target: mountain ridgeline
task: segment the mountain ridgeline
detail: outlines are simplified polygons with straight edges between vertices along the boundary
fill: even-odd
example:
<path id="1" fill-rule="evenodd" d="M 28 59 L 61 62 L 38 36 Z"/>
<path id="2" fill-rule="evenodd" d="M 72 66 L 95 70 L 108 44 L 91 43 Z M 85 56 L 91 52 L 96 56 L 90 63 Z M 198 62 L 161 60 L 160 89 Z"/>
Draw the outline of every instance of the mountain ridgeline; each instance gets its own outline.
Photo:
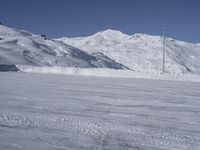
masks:
<path id="1" fill-rule="evenodd" d="M 103 68 L 124 69 L 128 68 L 122 65 L 118 63 L 106 56 L 96 51 L 94 54 L 89 54 L 81 49 L 77 48 L 56 40 L 48 38 L 46 35 L 36 35 L 26 31 L 14 29 L 7 26 L 0 24 L 0 62 L 1 70 L 5 70 L 6 66 L 8 70 L 13 65 L 19 65 L 42 66 L 58 66 L 69 67 L 92 68 Z"/>
<path id="2" fill-rule="evenodd" d="M 80 48 L 86 52 L 90 54 L 96 52 L 100 52 L 119 63 L 120 63 L 134 71 L 146 73 L 155 73 L 162 72 L 162 60 L 163 52 L 162 54 L 163 44 L 163 38 L 160 36 L 154 36 L 145 34 L 141 34 L 127 35 L 119 31 L 111 30 L 107 30 L 105 31 L 99 32 L 91 36 L 85 37 L 69 38 L 65 37 L 58 39 L 58 40 L 76 47 Z M 170 38 L 166 38 L 166 72 L 173 73 L 195 73 L 200 74 L 200 43 L 191 43 L 180 41 Z"/>
<path id="3" fill-rule="evenodd" d="M 67 67 L 90 68 L 101 68 L 124 69 L 129 69 L 136 72 L 147 73 L 158 73 L 162 72 L 162 36 L 155 36 L 144 34 L 127 35 L 119 31 L 113 30 L 106 30 L 87 37 L 83 37 L 71 38 L 65 37 L 57 39 L 52 39 L 44 35 L 36 35 L 26 31 L 16 29 L 0 24 L 0 70 L 9 70 L 10 67 L 14 71 L 13 66 L 17 65 L 40 66 L 58 66 Z M 200 43 L 190 43 L 176 40 L 171 38 L 166 38 L 166 71 L 170 73 L 193 73 L 200 74 Z"/>

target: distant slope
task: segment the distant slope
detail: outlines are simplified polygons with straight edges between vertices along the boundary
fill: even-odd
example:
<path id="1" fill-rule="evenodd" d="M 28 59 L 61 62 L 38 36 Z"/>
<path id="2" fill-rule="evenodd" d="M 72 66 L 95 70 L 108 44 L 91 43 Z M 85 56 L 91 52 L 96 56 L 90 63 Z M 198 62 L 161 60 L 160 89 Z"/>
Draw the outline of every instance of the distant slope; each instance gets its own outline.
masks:
<path id="1" fill-rule="evenodd" d="M 84 50 L 89 53 L 100 52 L 119 63 L 123 64 L 133 70 L 140 72 L 162 72 L 162 37 L 158 36 L 154 36 L 143 34 L 137 34 L 129 36 L 119 31 L 111 30 L 105 30 L 107 31 L 100 32 L 88 37 L 84 37 L 70 38 L 64 37 L 57 40 L 59 40 Z M 179 41 L 167 37 L 166 48 L 166 68 L 167 72 L 180 73 L 200 73 L 200 44 L 195 44 Z"/>
<path id="2" fill-rule="evenodd" d="M 96 68 L 100 67 L 105 68 L 126 69 L 126 67 L 112 60 L 106 56 L 100 53 L 93 55 L 85 52 L 77 48 L 71 46 L 60 41 L 52 40 L 45 36 L 35 35 L 26 31 L 14 29 L 0 24 L 0 64 L 9 65 L 9 64 L 20 65 L 48 66 L 56 66 L 75 67 L 88 68 L 92 67 Z"/>

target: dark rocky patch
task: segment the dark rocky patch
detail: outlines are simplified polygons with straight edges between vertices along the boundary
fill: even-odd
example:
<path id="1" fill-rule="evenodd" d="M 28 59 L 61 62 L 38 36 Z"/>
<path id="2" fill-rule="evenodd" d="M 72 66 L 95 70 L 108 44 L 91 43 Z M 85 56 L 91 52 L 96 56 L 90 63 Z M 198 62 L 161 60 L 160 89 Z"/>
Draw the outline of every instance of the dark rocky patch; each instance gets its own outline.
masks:
<path id="1" fill-rule="evenodd" d="M 14 65 L 12 65 L 0 64 L 0 72 L 16 72 L 20 70 Z"/>

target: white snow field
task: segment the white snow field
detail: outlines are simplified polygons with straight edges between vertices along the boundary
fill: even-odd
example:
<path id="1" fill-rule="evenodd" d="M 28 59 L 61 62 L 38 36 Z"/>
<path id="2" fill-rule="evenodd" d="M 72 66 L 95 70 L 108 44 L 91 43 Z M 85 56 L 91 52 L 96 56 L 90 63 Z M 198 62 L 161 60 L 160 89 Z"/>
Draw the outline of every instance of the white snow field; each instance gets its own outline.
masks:
<path id="1" fill-rule="evenodd" d="M 62 75 L 23 73 L 5 73 L 0 73 L 0 149 L 3 150 L 97 150 L 200 150 L 200 82 L 171 81 L 122 78 L 110 78 Z"/>

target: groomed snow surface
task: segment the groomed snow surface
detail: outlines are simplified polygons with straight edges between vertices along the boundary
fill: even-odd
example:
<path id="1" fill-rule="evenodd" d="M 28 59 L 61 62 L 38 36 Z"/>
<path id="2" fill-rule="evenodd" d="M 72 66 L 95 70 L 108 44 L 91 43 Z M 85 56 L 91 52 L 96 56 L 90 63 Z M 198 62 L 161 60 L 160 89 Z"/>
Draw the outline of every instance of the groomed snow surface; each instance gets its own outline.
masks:
<path id="1" fill-rule="evenodd" d="M 200 149 L 200 82 L 174 81 L 126 78 L 93 77 L 47 74 L 21 73 L 17 73 L 0 73 L 0 149 L 3 150 L 95 150 L 122 150 L 126 149 L 133 150 L 196 150 Z"/>

